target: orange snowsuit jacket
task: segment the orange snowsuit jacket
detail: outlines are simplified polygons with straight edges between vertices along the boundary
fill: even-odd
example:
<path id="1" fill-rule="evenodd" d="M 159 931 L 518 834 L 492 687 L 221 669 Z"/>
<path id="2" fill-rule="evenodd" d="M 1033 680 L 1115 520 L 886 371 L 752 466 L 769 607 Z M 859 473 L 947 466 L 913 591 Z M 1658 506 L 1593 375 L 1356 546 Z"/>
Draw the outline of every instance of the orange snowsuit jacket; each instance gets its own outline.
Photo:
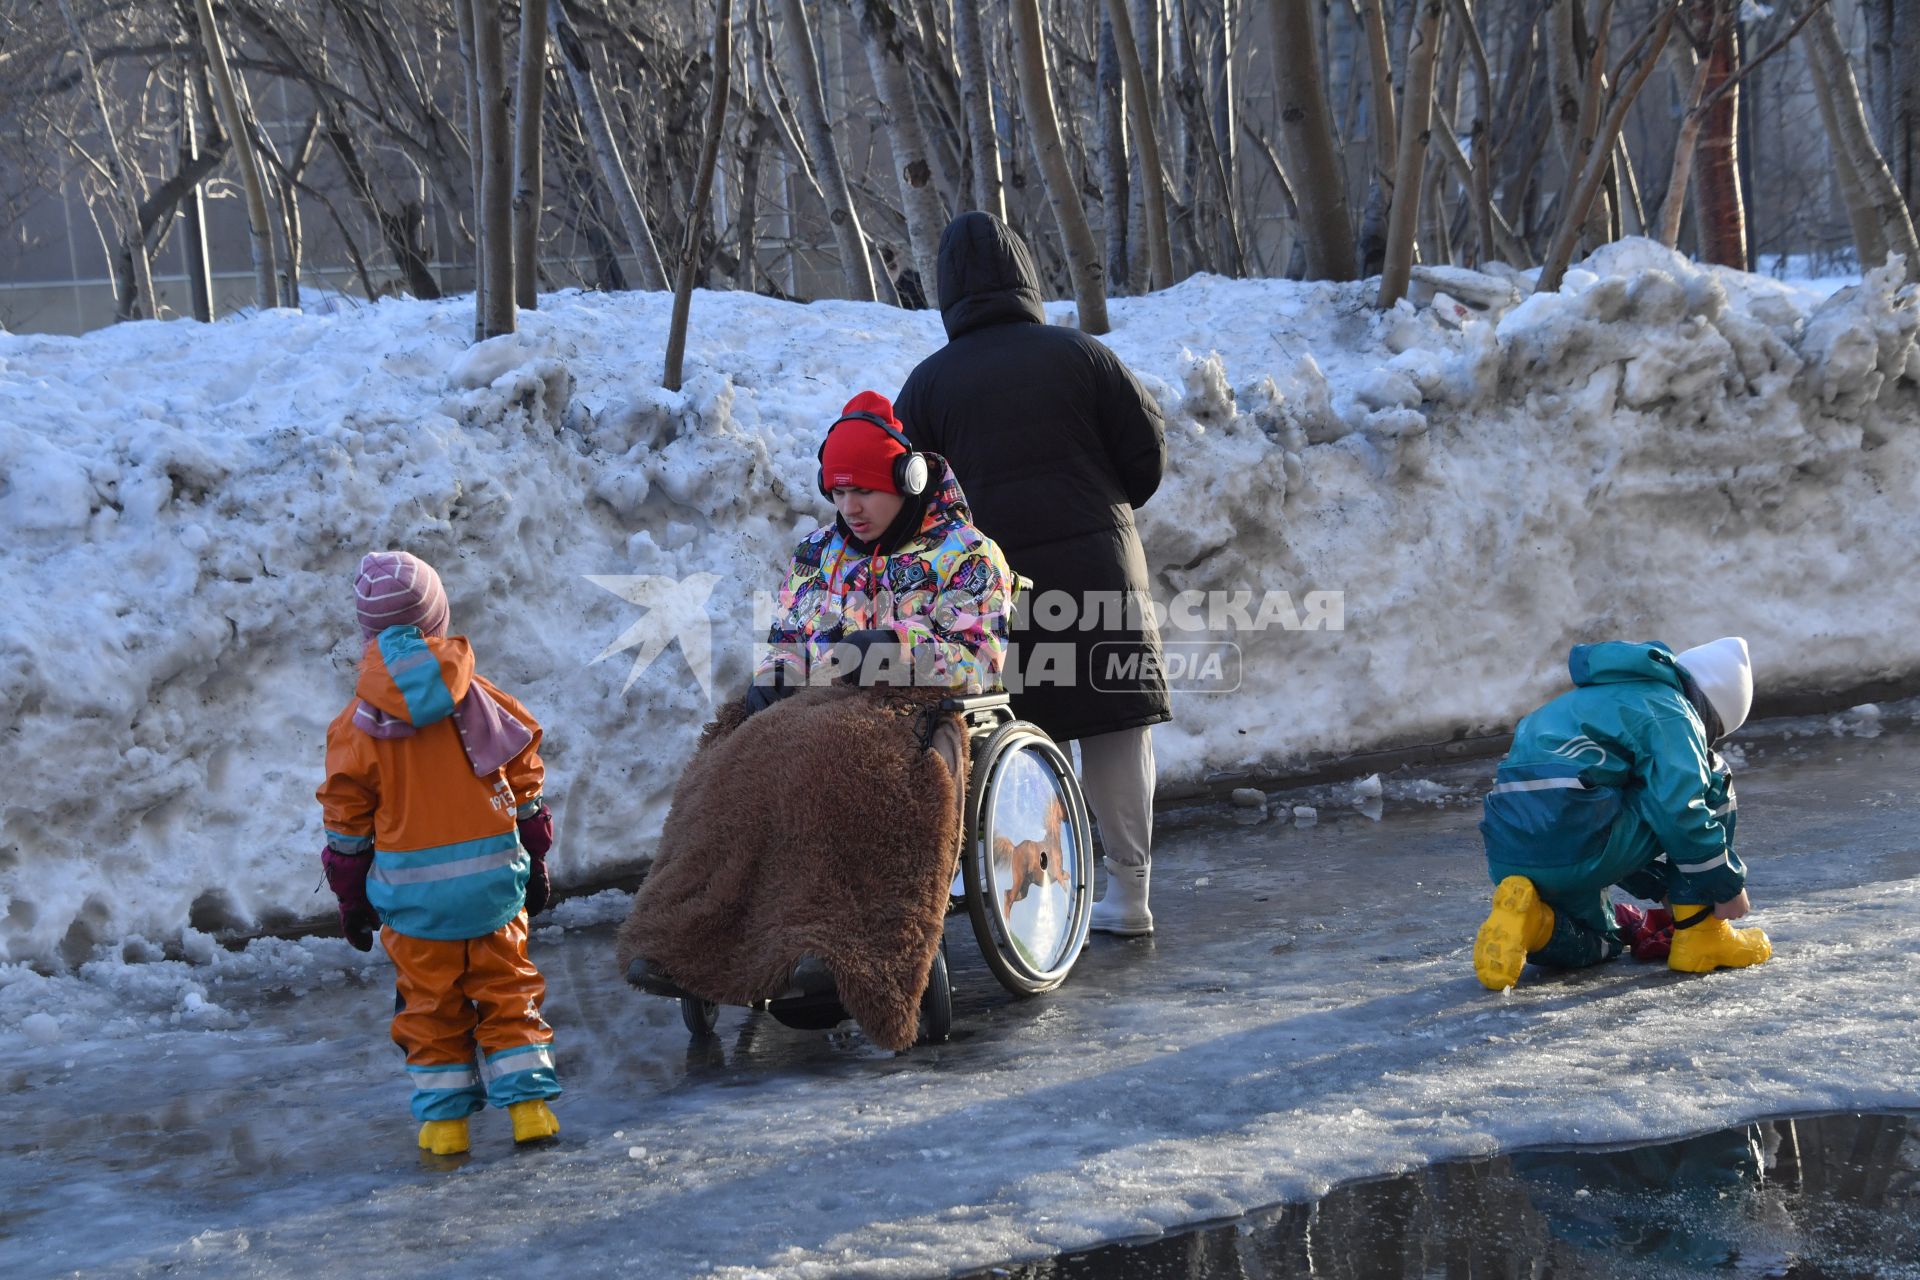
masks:
<path id="1" fill-rule="evenodd" d="M 351 703 L 332 721 L 327 734 L 326 777 L 318 792 L 329 844 L 343 853 L 374 852 L 367 897 L 386 925 L 403 934 L 424 939 L 467 939 L 489 935 L 520 913 L 530 861 L 519 842 L 516 821 L 538 809 L 544 777 L 540 726 L 522 704 L 475 673 L 472 652 L 464 637 L 434 637 L 424 640 L 435 661 L 403 664 L 397 680 L 380 642 L 368 645 Z M 531 732 L 533 741 L 505 766 L 486 777 L 476 777 L 451 714 L 476 683 Z M 353 725 L 354 712 L 360 700 L 414 727 L 411 737 L 379 738 Z"/>

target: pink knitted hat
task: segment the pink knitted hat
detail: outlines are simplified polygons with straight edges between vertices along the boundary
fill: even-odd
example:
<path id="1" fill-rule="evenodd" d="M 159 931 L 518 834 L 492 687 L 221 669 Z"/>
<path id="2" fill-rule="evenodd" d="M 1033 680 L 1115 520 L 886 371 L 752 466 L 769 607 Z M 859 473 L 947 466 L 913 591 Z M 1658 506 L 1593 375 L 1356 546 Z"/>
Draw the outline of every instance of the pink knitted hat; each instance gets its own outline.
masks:
<path id="1" fill-rule="evenodd" d="M 386 628 L 398 625 L 416 625 L 425 636 L 445 636 L 449 623 L 449 603 L 439 576 L 428 563 L 403 550 L 370 553 L 363 558 L 355 581 L 356 615 L 365 639 L 371 640 Z"/>

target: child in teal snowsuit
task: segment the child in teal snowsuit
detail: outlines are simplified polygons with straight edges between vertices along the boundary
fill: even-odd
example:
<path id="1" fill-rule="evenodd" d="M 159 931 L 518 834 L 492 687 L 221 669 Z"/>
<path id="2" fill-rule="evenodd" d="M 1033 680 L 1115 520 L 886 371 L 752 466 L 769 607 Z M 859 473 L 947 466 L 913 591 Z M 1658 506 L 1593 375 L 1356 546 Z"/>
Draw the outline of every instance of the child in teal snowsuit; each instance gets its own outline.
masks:
<path id="1" fill-rule="evenodd" d="M 1616 956 L 1623 947 L 1607 889 L 1617 885 L 1638 898 L 1669 902 L 1675 920 L 1669 967 L 1696 972 L 1761 963 L 1771 955 L 1770 942 L 1760 929 L 1733 930 L 1728 922 L 1747 913 L 1746 869 L 1732 846 L 1737 809 L 1729 770 L 1713 746 L 1744 723 L 1752 702 L 1751 666 L 1745 640 L 1729 637 L 1676 654 L 1662 644 L 1615 642 L 1575 646 L 1568 661 L 1574 687 L 1522 720 L 1487 800 L 1480 828 L 1495 892 L 1491 912 L 1476 938 L 1473 961 L 1481 983 L 1496 991 L 1514 984 L 1528 960 L 1560 968 L 1582 968 Z"/>

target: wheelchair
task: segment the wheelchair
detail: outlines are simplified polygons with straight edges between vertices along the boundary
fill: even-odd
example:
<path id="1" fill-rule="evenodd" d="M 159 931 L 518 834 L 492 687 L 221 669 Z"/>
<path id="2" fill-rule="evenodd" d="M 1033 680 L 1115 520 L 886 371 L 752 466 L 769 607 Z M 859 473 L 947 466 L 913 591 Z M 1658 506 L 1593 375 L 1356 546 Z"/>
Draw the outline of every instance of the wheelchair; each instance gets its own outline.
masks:
<path id="1" fill-rule="evenodd" d="M 964 912 L 989 971 L 1008 992 L 1023 997 L 1049 992 L 1063 983 L 1085 947 L 1091 921 L 1094 861 L 1085 799 L 1067 753 L 1036 725 L 1016 719 L 1007 692 L 948 697 L 937 704 L 943 716 L 957 716 L 969 743 L 969 770 L 961 795 L 964 810 L 948 905 L 948 917 Z M 808 956 L 796 969 L 785 992 L 751 1005 L 790 1027 L 824 1031 L 848 1020 L 826 965 Z M 918 1044 L 941 1043 L 949 1038 L 953 1022 L 952 985 L 943 935 L 921 1005 Z M 635 983 L 643 992 L 678 999 L 686 1028 L 697 1040 L 713 1036 L 720 1006 L 676 987 L 663 975 L 645 974 Z"/>

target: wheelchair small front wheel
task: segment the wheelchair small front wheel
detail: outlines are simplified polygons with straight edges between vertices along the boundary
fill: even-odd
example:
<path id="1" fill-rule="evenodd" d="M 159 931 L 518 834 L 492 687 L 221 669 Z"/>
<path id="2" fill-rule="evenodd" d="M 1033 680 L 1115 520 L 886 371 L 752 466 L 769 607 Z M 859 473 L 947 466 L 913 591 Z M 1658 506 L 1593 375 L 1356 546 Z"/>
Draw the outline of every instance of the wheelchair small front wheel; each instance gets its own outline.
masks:
<path id="1" fill-rule="evenodd" d="M 1017 995 L 1032 995 L 1051 990 L 1062 983 L 1085 945 L 1092 910 L 1093 854 L 1085 803 L 1069 758 L 1053 740 L 1032 723 L 1012 721 L 992 731 L 972 753 L 962 866 L 969 914 L 986 963 L 1000 984 Z"/>
<path id="2" fill-rule="evenodd" d="M 691 1034 L 697 1039 L 706 1039 L 714 1036 L 719 1006 L 714 1002 L 692 997 L 682 997 L 679 1002 L 683 1022 Z"/>

